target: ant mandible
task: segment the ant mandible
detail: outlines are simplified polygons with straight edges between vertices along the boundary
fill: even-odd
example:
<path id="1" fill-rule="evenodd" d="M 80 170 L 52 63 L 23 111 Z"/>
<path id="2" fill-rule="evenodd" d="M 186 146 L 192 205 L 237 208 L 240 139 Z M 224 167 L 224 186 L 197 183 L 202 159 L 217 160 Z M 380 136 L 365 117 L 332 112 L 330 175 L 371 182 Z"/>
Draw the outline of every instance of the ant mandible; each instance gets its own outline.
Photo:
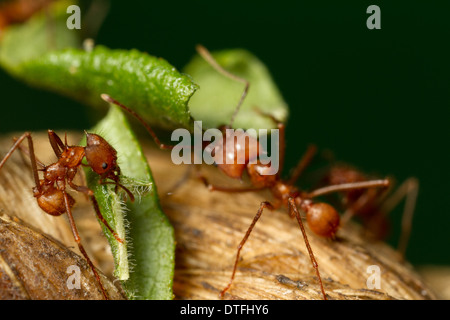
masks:
<path id="1" fill-rule="evenodd" d="M 45 212 L 53 216 L 59 216 L 67 212 L 68 218 L 73 235 L 80 251 L 84 256 L 93 272 L 105 299 L 109 299 L 107 292 L 94 265 L 83 247 L 72 213 L 72 209 L 76 200 L 65 190 L 68 184 L 71 189 L 84 194 L 90 198 L 98 218 L 109 230 L 118 242 L 124 242 L 110 226 L 101 213 L 93 191 L 86 186 L 78 185 L 73 182 L 78 170 L 81 165 L 88 166 L 100 176 L 99 184 L 114 184 L 116 193 L 119 187 L 127 193 L 131 201 L 134 201 L 134 196 L 127 188 L 120 183 L 120 169 L 117 163 L 117 152 L 106 140 L 97 134 L 85 132 L 86 136 L 86 147 L 78 146 L 68 146 L 66 135 L 64 143 L 54 131 L 48 130 L 49 141 L 58 161 L 49 165 L 45 165 L 38 160 L 35 155 L 33 142 L 30 132 L 26 132 L 17 139 L 0 163 L 0 171 L 15 150 L 19 149 L 28 155 L 30 159 L 35 183 L 33 194 L 40 208 Z M 28 150 L 22 149 L 21 144 L 26 138 L 28 142 Z M 43 178 L 39 178 L 39 171 L 43 171 Z M 85 157 L 87 165 L 82 162 Z"/>
<path id="2" fill-rule="evenodd" d="M 401 233 L 397 249 L 401 257 L 404 258 L 411 230 L 413 216 L 419 188 L 419 182 L 415 177 L 409 177 L 394 190 L 394 184 L 391 178 L 390 188 L 384 189 L 352 190 L 340 193 L 342 205 L 345 211 L 342 217 L 342 225 L 355 216 L 361 217 L 362 223 L 369 232 L 377 238 L 384 238 L 388 224 L 387 219 L 387 215 L 405 198 L 405 203 L 402 216 Z M 330 185 L 336 185 L 344 183 L 350 183 L 363 181 L 368 179 L 368 176 L 355 167 L 345 164 L 335 164 L 328 170 L 323 179 L 323 183 Z"/>
<path id="3" fill-rule="evenodd" d="M 231 286 L 235 276 L 241 250 L 247 240 L 265 208 L 274 210 L 282 206 L 287 207 L 290 216 L 298 221 L 312 264 L 317 276 L 323 298 L 327 299 L 316 260 L 309 242 L 298 207 L 306 213 L 306 219 L 310 229 L 317 235 L 328 238 L 334 238 L 340 223 L 340 217 L 335 208 L 325 202 L 313 202 L 313 198 L 334 192 L 381 187 L 385 189 L 389 184 L 389 180 L 385 179 L 340 184 L 323 187 L 310 192 L 304 192 L 295 187 L 295 183 L 312 158 L 315 152 L 315 147 L 311 146 L 299 162 L 289 180 L 281 180 L 281 171 L 284 160 L 285 146 L 284 141 L 285 125 L 267 114 L 276 123 L 279 130 L 280 157 L 280 168 L 276 174 L 265 174 L 269 168 L 267 164 L 263 164 L 258 160 L 254 163 L 255 158 L 259 156 L 262 149 L 257 141 L 258 148 L 256 154 L 249 149 L 250 144 L 238 145 L 234 135 L 231 141 L 227 140 L 228 135 L 223 135 L 223 140 L 214 145 L 214 156 L 216 160 L 220 156 L 231 157 L 227 150 L 231 145 L 234 154 L 230 154 L 234 161 L 216 161 L 218 168 L 231 178 L 241 178 L 246 171 L 252 186 L 241 188 L 223 187 L 210 184 L 205 177 L 199 173 L 199 177 L 211 191 L 234 192 L 245 192 L 269 189 L 275 200 L 274 205 L 267 201 L 262 202 L 254 218 L 238 248 L 231 278 L 227 286 L 220 292 L 221 299 Z M 215 69 L 227 77 L 246 85 L 233 114 L 229 125 L 223 126 L 219 129 L 223 132 L 230 128 L 249 90 L 249 82 L 227 71 L 218 64 L 206 48 L 198 44 L 196 48 L 198 53 Z M 161 149 L 172 149 L 173 146 L 162 144 L 150 127 L 139 116 L 138 118 Z M 106 101 L 127 109 L 124 105 L 103 93 L 102 98 Z M 244 161 L 237 162 L 237 150 L 245 150 Z M 246 139 L 257 139 L 248 135 Z M 237 139 L 242 142 L 246 140 Z M 241 132 L 236 134 L 246 134 Z"/>

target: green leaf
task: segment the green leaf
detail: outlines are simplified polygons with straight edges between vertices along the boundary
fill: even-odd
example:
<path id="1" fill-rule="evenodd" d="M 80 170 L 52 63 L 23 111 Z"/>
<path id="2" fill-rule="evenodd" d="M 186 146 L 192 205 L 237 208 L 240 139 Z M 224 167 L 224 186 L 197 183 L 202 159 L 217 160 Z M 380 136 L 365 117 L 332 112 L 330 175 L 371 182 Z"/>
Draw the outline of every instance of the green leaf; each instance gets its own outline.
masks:
<path id="1" fill-rule="evenodd" d="M 55 91 L 82 101 L 94 106 L 104 106 L 105 102 L 100 97 L 101 93 L 105 93 L 139 113 L 148 123 L 167 129 L 173 129 L 181 127 L 192 129 L 192 124 L 188 104 L 191 97 L 198 88 L 189 76 L 181 74 L 171 65 L 167 61 L 136 50 L 112 50 L 102 46 L 96 46 L 91 52 L 75 49 L 70 49 L 51 52 L 42 56 L 20 64 L 17 68 L 15 75 L 32 85 Z"/>
<path id="2" fill-rule="evenodd" d="M 14 76 L 32 85 L 61 93 L 93 106 L 105 106 L 104 102 L 100 99 L 100 94 L 105 93 L 139 113 L 149 124 L 170 130 L 181 127 L 193 130 L 191 114 L 195 120 L 202 120 L 205 127 L 215 127 L 229 123 L 244 88 L 243 84 L 227 78 L 215 70 L 198 55 L 185 68 L 186 74 L 181 74 L 165 60 L 136 50 L 112 50 L 99 45 L 89 52 L 80 49 L 82 36 L 79 30 L 69 30 L 66 25 L 68 16 L 66 9 L 73 2 L 59 1 L 50 7 L 49 14 L 43 13 L 37 14 L 25 23 L 8 28 L 0 44 L 0 64 Z M 252 54 L 242 49 L 220 51 L 213 54 L 215 58 L 226 70 L 250 81 L 250 90 L 234 124 L 234 128 L 274 128 L 274 122 L 254 110 L 256 108 L 284 122 L 288 115 L 287 106 L 264 64 Z M 194 95 L 198 86 L 187 73 L 193 76 L 196 82 L 200 84 L 201 90 Z"/>
<path id="3" fill-rule="evenodd" d="M 268 70 L 260 60 L 249 52 L 243 49 L 234 49 L 211 53 L 218 64 L 231 73 L 249 81 L 250 85 L 248 94 L 235 120 L 233 127 L 246 129 L 251 128 L 258 129 L 262 128 L 267 129 L 276 127 L 273 121 L 254 109 L 270 114 L 280 121 L 285 122 L 288 116 L 288 107 L 283 99 Z M 221 125 L 229 123 L 245 87 L 243 83 L 227 78 L 216 70 L 201 57 L 197 54 L 188 64 L 183 71 L 191 75 L 195 82 L 199 84 L 200 89 L 191 99 L 190 106 L 192 117 L 196 120 L 203 120 L 203 127 L 216 128 Z"/>
<path id="4" fill-rule="evenodd" d="M 135 202 L 123 202 L 124 193 L 115 194 L 113 185 L 98 185 L 99 176 L 89 168 L 86 169 L 88 185 L 94 192 L 103 216 L 122 239 L 126 239 L 124 245 L 118 242 L 104 225 L 103 230 L 111 246 L 116 266 L 115 276 L 120 279 L 129 299 L 173 299 L 172 286 L 173 282 L 175 246 L 174 231 L 167 218 L 161 209 L 150 169 L 142 150 L 121 109 L 112 105 L 109 113 L 92 131 L 102 136 L 116 149 L 118 156 L 118 161 L 121 171 L 121 182 L 132 191 L 136 198 Z"/>

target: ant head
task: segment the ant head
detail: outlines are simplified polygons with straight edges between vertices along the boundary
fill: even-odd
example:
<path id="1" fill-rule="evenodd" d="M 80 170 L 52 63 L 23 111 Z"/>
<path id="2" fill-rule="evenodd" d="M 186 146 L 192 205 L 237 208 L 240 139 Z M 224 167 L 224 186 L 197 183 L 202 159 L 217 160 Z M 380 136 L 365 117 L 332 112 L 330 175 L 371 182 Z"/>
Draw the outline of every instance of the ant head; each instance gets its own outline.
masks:
<path id="1" fill-rule="evenodd" d="M 258 158 L 258 152 L 262 149 L 258 142 L 257 138 L 253 137 L 247 133 L 241 130 L 226 132 L 231 127 L 227 126 L 222 126 L 220 129 L 223 135 L 223 139 L 217 142 L 214 146 L 214 159 L 218 168 L 231 178 L 240 179 L 248 163 Z"/>
<path id="2" fill-rule="evenodd" d="M 314 203 L 309 205 L 306 211 L 306 216 L 308 224 L 311 230 L 318 235 L 328 238 L 334 238 L 340 223 L 340 217 L 334 207 L 326 203 L 318 202 L 320 203 Z"/>
<path id="3" fill-rule="evenodd" d="M 117 164 L 117 153 L 115 149 L 104 139 L 100 136 L 96 134 L 90 133 L 85 132 L 86 136 L 87 145 L 85 148 L 85 153 L 86 159 L 88 163 L 92 170 L 103 177 L 112 179 L 115 181 L 117 180 L 117 176 L 120 174 L 120 170 Z"/>
<path id="4" fill-rule="evenodd" d="M 347 165 L 339 164 L 331 167 L 328 174 L 328 183 L 335 185 L 344 183 L 364 181 L 368 178 L 356 169 Z"/>
<path id="5" fill-rule="evenodd" d="M 369 179 L 363 173 L 352 167 L 348 165 L 343 164 L 339 164 L 334 166 L 330 169 L 326 178 L 325 183 L 332 185 L 336 185 L 348 183 L 367 181 Z M 367 192 L 371 190 L 370 192 L 378 192 L 374 189 L 368 189 L 370 190 L 362 189 L 355 189 L 353 190 L 349 190 L 342 193 L 348 203 L 352 203 L 356 201 L 362 194 Z"/>

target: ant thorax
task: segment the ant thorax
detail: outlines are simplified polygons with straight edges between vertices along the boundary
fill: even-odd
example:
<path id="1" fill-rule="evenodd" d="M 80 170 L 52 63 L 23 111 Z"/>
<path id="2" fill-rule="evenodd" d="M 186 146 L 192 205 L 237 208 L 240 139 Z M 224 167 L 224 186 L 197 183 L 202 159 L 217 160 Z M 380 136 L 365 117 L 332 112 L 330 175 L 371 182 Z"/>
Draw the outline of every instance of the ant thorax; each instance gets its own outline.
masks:
<path id="1" fill-rule="evenodd" d="M 287 184 L 280 180 L 276 180 L 271 189 L 273 194 L 274 198 L 278 199 L 282 201 L 283 205 L 287 206 L 288 204 L 288 199 L 290 198 L 299 199 L 299 195 L 300 193 L 298 189 L 295 186 Z"/>
<path id="2" fill-rule="evenodd" d="M 84 147 L 74 146 L 76 147 L 68 147 L 62 152 L 60 157 L 57 162 L 45 167 L 44 170 L 44 178 L 46 181 L 50 181 L 54 182 L 63 180 L 67 178 L 68 170 L 75 172 L 70 175 L 73 176 L 79 166 L 80 166 L 81 162 L 84 157 Z"/>
<path id="3" fill-rule="evenodd" d="M 59 163 L 65 167 L 70 168 L 79 167 L 83 158 L 84 158 L 85 154 L 84 148 L 80 146 L 73 146 L 69 147 L 65 147 L 67 148 L 62 152 L 60 159 L 59 157 L 58 162 Z"/>
<path id="4" fill-rule="evenodd" d="M 281 183 L 278 179 L 277 175 L 270 173 L 271 168 L 268 164 L 263 164 L 259 161 L 255 164 L 248 164 L 247 169 L 248 174 L 250 178 L 251 183 L 256 187 L 261 188 L 269 188 L 271 187 L 278 188 L 277 185 Z M 292 188 L 296 190 L 293 186 Z M 284 186 L 287 187 L 289 186 Z"/>

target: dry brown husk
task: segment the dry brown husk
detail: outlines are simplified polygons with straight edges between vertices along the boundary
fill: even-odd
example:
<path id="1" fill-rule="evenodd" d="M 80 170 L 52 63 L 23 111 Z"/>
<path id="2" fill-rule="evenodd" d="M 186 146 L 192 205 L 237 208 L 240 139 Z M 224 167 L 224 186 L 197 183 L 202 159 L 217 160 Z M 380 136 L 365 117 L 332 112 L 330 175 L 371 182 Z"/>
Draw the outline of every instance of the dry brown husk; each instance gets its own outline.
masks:
<path id="1" fill-rule="evenodd" d="M 209 192 L 196 177 L 191 166 L 175 166 L 170 159 L 170 152 L 155 149 L 151 140 L 145 148 L 160 196 L 161 206 L 173 224 L 177 242 L 174 293 L 176 299 L 218 299 L 220 291 L 228 284 L 238 246 L 262 201 L 271 200 L 270 194 L 262 192 L 238 193 Z M 313 234 L 306 228 L 309 240 L 317 261 L 328 299 L 358 300 L 363 299 L 434 299 L 438 297 L 409 263 L 405 262 L 394 249 L 382 242 L 370 240 L 354 222 L 341 227 L 334 241 L 321 238 Z M 297 222 L 289 217 L 286 208 L 274 211 L 266 210 L 243 248 L 235 279 L 224 299 L 322 299 L 319 285 Z M 45 214 L 37 206 L 31 192 L 33 182 L 30 169 L 16 153 L 0 173 L 0 209 L 11 225 L 25 222 L 47 238 L 56 239 L 64 252 L 68 248 L 77 253 L 76 245 L 65 217 L 56 218 Z M 94 263 L 109 277 L 108 283 L 112 284 L 113 260 L 106 240 L 102 235 L 93 210 L 86 199 L 75 194 L 77 202 L 74 208 L 75 219 L 85 246 Z M 45 134 L 33 134 L 38 159 L 49 164 L 55 160 Z M 79 297 L 70 297 L 63 293 L 63 288 L 56 283 L 49 290 L 53 291 L 37 297 L 32 297 L 28 291 L 21 297 L 47 299 L 86 298 L 92 299 L 99 298 L 94 293 Z M 235 183 L 226 178 L 214 167 L 204 165 L 201 169 L 211 182 L 221 185 Z M 368 267 L 374 265 L 380 268 L 380 289 L 370 289 L 367 284 L 369 276 Z M 21 286 L 12 281 L 10 286 L 15 286 L 20 294 L 25 284 L 34 279 L 18 275 Z M 6 149 L 11 145 L 11 136 L 0 141 L 0 154 L 4 154 Z M 0 257 L 4 257 L 5 251 L 15 251 L 14 246 L 1 246 Z M 67 140 L 75 144 L 82 136 L 70 134 Z M 123 298 L 116 286 L 111 285 L 116 298 Z M 52 264 L 52 268 L 57 272 L 65 271 L 64 267 Z M 27 257 L 40 265 L 37 254 Z M 68 253 L 63 259 L 79 259 Z M 20 232 L 10 231 L 14 234 L 20 239 Z M 21 258 L 14 263 L 20 264 Z"/>

